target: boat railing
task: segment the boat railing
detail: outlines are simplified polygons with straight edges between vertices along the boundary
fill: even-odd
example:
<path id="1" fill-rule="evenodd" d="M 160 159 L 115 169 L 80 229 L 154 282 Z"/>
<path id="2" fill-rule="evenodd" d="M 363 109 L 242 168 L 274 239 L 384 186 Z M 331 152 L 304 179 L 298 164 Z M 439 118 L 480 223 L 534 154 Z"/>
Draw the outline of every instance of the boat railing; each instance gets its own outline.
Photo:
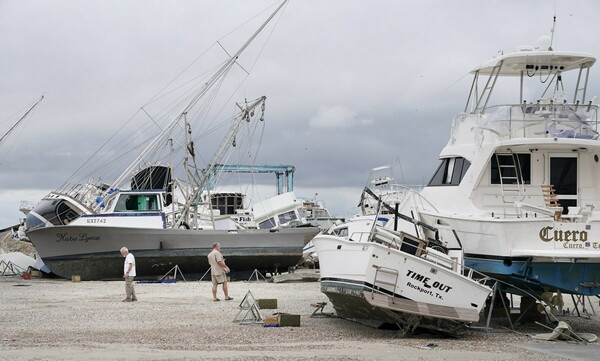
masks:
<path id="1" fill-rule="evenodd" d="M 403 232 L 398 232 L 375 226 L 371 232 L 363 231 L 365 232 L 353 232 L 349 239 L 356 242 L 374 242 L 385 246 L 389 248 L 398 250 L 415 256 L 420 257 L 425 250 L 429 243 L 429 242 L 410 235 Z"/>
<path id="2" fill-rule="evenodd" d="M 350 235 L 349 239 L 350 241 L 359 242 L 368 242 L 370 237 L 371 232 L 364 231 L 362 232 L 354 232 Z"/>
<path id="3" fill-rule="evenodd" d="M 404 232 L 399 232 L 381 227 L 374 227 L 373 232 L 372 241 L 424 259 L 431 263 L 444 268 L 452 270 L 465 276 L 471 279 L 481 279 L 486 277 L 485 275 L 465 266 L 459 260 L 448 255 L 448 250 L 436 243 L 423 240 L 413 236 Z"/>
<path id="4" fill-rule="evenodd" d="M 599 135 L 598 105 L 590 103 L 585 105 L 577 103 L 554 103 L 550 101 L 541 100 L 536 103 L 510 104 L 497 105 L 487 108 L 485 113 L 476 115 L 479 117 L 475 128 L 491 133 L 501 140 L 516 138 L 565 138 L 598 139 Z M 463 119 L 470 115 L 463 113 L 457 119 Z M 455 120 L 455 125 L 459 123 Z"/>

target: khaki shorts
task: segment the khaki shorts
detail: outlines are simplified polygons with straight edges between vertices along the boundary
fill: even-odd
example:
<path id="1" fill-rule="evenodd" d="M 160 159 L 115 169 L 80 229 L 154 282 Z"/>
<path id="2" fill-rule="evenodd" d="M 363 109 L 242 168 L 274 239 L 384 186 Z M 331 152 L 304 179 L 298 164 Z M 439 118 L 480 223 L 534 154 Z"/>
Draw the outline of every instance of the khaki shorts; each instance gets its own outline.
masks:
<path id="1" fill-rule="evenodd" d="M 222 274 L 218 275 L 211 275 L 212 283 L 215 284 L 221 284 L 226 282 L 226 278 L 225 274 Z"/>

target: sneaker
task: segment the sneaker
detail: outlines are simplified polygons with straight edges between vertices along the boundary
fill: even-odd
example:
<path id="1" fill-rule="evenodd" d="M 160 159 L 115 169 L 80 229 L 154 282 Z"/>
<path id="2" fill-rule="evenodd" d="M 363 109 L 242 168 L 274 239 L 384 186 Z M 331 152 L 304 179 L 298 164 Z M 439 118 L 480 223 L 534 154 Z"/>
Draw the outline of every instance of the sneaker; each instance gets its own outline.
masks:
<path id="1" fill-rule="evenodd" d="M 227 301 L 232 300 L 234 299 L 232 297 L 228 297 L 224 299 Z"/>
<path id="2" fill-rule="evenodd" d="M 135 298 L 130 301 L 136 302 L 134 301 L 138 301 L 138 299 L 136 298 Z"/>
<path id="3" fill-rule="evenodd" d="M 122 302 L 132 302 L 132 300 L 127 298 L 125 299 L 123 299 Z"/>

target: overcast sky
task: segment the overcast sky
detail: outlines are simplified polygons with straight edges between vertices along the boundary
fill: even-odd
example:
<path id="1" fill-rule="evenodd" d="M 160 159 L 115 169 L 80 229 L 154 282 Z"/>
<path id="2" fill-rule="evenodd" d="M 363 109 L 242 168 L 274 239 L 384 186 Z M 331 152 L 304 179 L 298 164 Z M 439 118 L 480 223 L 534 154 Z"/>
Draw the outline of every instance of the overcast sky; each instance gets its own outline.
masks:
<path id="1" fill-rule="evenodd" d="M 549 35 L 555 10 L 558 17 L 553 49 L 600 54 L 600 1 L 407 1 L 383 0 L 291 1 L 273 26 L 269 27 L 249 58 L 240 58 L 240 65 L 250 73 L 230 102 L 267 95 L 266 122 L 257 164 L 291 164 L 296 166 L 295 189 L 298 196 L 310 198 L 316 193 L 338 217 L 353 214 L 371 167 L 394 165 L 396 178 L 402 183 L 421 184 L 429 180 L 438 163 L 437 155 L 447 141 L 453 115 L 463 110 L 470 84 L 469 71 L 484 61 L 523 45 L 535 45 L 540 35 Z M 276 2 L 272 1 L 63 1 L 0 1 L 0 136 L 4 134 L 42 94 L 46 97 L 35 110 L 0 146 L 0 228 L 14 224 L 22 215 L 18 210 L 21 199 L 36 202 L 45 194 L 63 184 L 116 130 L 202 53 L 220 40 L 227 51 L 234 51 L 257 27 L 256 19 L 229 36 L 225 36 Z M 590 95 L 600 95 L 600 74 L 596 67 L 590 75 Z M 202 146 L 198 149 L 206 160 L 216 149 Z M 274 184 L 274 175 L 258 177 L 260 183 Z"/>

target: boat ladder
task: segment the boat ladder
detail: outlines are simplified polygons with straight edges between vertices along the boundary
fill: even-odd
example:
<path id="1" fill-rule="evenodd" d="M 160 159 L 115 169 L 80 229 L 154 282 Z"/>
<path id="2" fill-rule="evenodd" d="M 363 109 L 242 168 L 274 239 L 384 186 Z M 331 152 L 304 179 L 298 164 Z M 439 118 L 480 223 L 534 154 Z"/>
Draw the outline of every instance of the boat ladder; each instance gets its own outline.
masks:
<path id="1" fill-rule="evenodd" d="M 496 162 L 498 167 L 499 178 L 501 187 L 501 192 L 504 209 L 504 217 L 507 217 L 507 205 L 513 205 L 510 209 L 514 209 L 517 213 L 512 215 L 519 216 L 518 209 L 515 205 L 516 202 L 521 202 L 524 198 L 524 185 L 519 158 L 518 155 L 509 150 L 508 153 L 495 153 Z"/>
<path id="2" fill-rule="evenodd" d="M 381 266 L 373 265 L 376 270 L 374 277 L 372 290 L 371 291 L 371 299 L 375 298 L 374 295 L 376 288 L 379 293 L 383 293 L 381 290 L 381 286 L 390 286 L 392 289 L 390 297 L 393 305 L 395 296 L 395 291 L 397 286 L 399 275 L 398 270 Z M 388 282 L 377 278 L 381 274 L 390 275 L 394 278 L 394 282 Z"/>

